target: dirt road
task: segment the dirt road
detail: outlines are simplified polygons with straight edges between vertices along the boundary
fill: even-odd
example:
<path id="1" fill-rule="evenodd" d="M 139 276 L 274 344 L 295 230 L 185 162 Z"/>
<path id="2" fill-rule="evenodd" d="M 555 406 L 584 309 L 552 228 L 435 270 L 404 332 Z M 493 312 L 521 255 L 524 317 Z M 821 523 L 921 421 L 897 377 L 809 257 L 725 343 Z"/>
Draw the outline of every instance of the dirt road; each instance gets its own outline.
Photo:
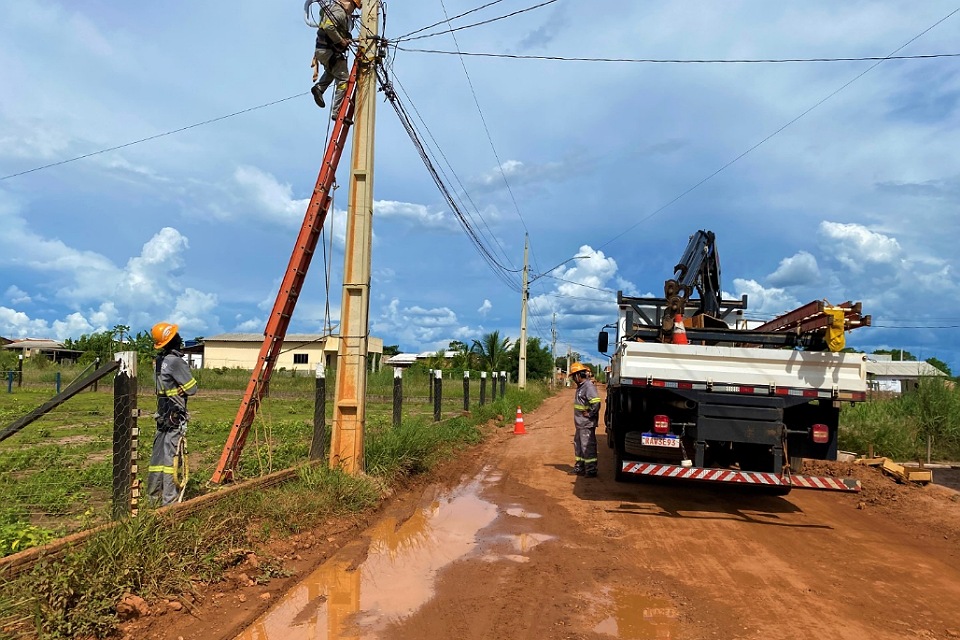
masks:
<path id="1" fill-rule="evenodd" d="M 786 497 L 761 496 L 730 488 L 613 481 L 612 456 L 601 435 L 599 479 L 570 476 L 572 392 L 568 389 L 525 417 L 525 436 L 503 429 L 476 454 L 448 469 L 446 478 L 395 503 L 376 522 L 281 597 L 268 584 L 259 592 L 227 593 L 198 608 L 197 617 L 172 626 L 164 637 L 255 640 L 414 639 L 629 639 L 662 638 L 890 640 L 960 638 L 960 499 L 949 488 L 901 486 L 872 469 L 850 466 L 839 470 L 860 475 L 865 487 L 861 495 L 796 490 Z M 252 623 L 239 617 L 265 590 L 273 608 Z"/>

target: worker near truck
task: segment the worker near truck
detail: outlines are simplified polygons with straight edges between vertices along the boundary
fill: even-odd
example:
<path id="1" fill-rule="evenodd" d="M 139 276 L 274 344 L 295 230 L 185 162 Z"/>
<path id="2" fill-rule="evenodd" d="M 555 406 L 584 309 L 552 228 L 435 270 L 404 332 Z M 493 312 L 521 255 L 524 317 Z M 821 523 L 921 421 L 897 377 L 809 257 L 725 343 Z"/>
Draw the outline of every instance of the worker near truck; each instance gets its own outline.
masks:
<path id="1" fill-rule="evenodd" d="M 575 362 L 570 367 L 570 375 L 577 386 L 574 401 L 574 424 L 575 428 L 574 443 L 575 463 L 572 473 L 590 478 L 597 476 L 598 461 L 596 431 L 598 425 L 601 403 L 601 399 L 594 383 L 591 379 L 589 367 L 579 362 Z"/>
<path id="2" fill-rule="evenodd" d="M 335 79 L 336 83 L 331 119 L 336 120 L 347 86 L 349 74 L 346 58 L 346 53 L 352 41 L 353 13 L 356 9 L 362 7 L 362 0 L 338 0 L 327 2 L 320 1 L 321 15 L 317 32 L 313 64 L 315 84 L 310 89 L 317 105 L 322 108 L 326 106 L 323 95 L 326 90 Z M 319 67 L 323 67 L 323 73 L 317 82 Z"/>
<path id="3" fill-rule="evenodd" d="M 154 416 L 157 426 L 147 478 L 147 496 L 154 505 L 165 506 L 179 501 L 182 496 L 182 488 L 177 485 L 175 474 L 175 459 L 184 457 L 184 440 L 188 423 L 187 398 L 196 394 L 198 388 L 189 366 L 184 359 L 181 351 L 182 341 L 176 324 L 162 322 L 153 326 L 151 333 L 155 348 L 160 350 L 155 361 L 155 381 L 157 397 L 157 411 Z"/>

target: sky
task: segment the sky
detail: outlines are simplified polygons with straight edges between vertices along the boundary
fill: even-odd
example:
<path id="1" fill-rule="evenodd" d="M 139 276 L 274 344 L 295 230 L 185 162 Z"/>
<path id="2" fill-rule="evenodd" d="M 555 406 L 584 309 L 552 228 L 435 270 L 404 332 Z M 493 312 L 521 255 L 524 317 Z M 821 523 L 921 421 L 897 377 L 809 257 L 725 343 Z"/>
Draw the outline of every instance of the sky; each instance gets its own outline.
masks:
<path id="1" fill-rule="evenodd" d="M 960 57 L 761 63 L 697 63 L 692 60 L 795 60 L 960 54 L 960 13 L 955 2 L 792 0 L 621 0 L 590 4 L 571 0 L 500 0 L 448 23 L 444 21 L 487 4 L 489 0 L 385 1 L 388 77 L 486 255 L 482 253 L 437 187 L 390 103 L 378 95 L 376 122 L 370 332 L 406 352 L 439 350 L 455 339 L 468 344 L 490 332 L 519 339 L 524 241 L 530 242 L 529 334 L 564 355 L 570 349 L 597 364 L 596 333 L 617 317 L 616 293 L 659 297 L 691 234 L 702 228 L 716 233 L 724 297 L 748 296 L 747 318 L 766 320 L 814 300 L 859 301 L 874 325 L 848 333 L 847 344 L 859 350 L 904 349 L 923 359 L 936 357 L 960 373 L 960 214 Z M 112 1 L 0 0 L 0 337 L 69 339 L 123 325 L 145 332 L 157 321 L 177 322 L 185 339 L 228 332 L 263 333 L 320 167 L 330 120 L 309 96 L 314 31 L 304 23 L 301 3 L 273 1 L 122 3 Z M 318 334 L 339 321 L 348 189 L 339 189 L 289 331 Z M 349 183 L 349 146 L 337 175 L 341 188 Z"/>

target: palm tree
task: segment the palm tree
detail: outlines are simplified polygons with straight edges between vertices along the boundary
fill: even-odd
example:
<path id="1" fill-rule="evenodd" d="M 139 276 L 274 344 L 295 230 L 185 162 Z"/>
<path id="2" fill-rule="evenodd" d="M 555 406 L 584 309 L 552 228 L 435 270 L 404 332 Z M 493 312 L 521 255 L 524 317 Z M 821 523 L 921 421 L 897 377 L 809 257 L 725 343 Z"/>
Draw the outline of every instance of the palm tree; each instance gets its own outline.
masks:
<path id="1" fill-rule="evenodd" d="M 479 356 L 480 364 L 480 368 L 484 370 L 496 371 L 505 370 L 507 361 L 509 357 L 511 342 L 509 338 L 500 338 L 499 331 L 494 331 L 482 336 L 481 340 L 474 340 L 471 349 L 475 353 Z"/>

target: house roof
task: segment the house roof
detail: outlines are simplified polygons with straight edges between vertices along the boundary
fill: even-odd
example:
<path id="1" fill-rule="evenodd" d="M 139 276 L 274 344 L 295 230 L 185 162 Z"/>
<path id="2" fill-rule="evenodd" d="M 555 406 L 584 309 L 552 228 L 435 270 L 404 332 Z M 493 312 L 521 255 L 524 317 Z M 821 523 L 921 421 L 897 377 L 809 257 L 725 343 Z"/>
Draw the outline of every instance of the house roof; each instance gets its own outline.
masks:
<path id="1" fill-rule="evenodd" d="M 15 340 L 3 346 L 6 349 L 17 349 L 21 350 L 25 349 L 46 350 L 54 350 L 58 351 L 63 350 L 67 350 L 62 343 L 49 339 L 44 339 L 26 338 L 28 339 Z"/>
<path id="2" fill-rule="evenodd" d="M 401 353 L 389 357 L 384 362 L 385 365 L 390 366 L 408 366 L 414 363 L 418 358 L 418 354 L 408 353 Z"/>
<path id="3" fill-rule="evenodd" d="M 915 361 L 876 361 L 868 360 L 866 364 L 867 373 L 868 377 L 903 378 L 914 378 L 930 376 L 946 376 L 946 374 L 927 362 Z"/>

